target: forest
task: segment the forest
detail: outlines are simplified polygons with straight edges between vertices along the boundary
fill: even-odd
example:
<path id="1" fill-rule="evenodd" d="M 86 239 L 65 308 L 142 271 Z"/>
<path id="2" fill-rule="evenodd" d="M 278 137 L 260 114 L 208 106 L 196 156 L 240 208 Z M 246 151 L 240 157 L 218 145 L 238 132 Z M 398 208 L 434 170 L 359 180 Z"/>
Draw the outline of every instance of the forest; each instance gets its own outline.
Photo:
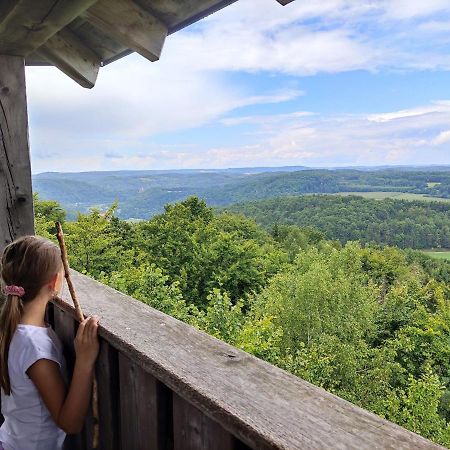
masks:
<path id="1" fill-rule="evenodd" d="M 36 233 L 54 240 L 54 221 L 62 221 L 72 267 L 145 303 L 313 383 L 337 395 L 445 446 L 450 446 L 450 262 L 432 259 L 418 251 L 361 242 L 331 235 L 315 227 L 280 223 L 275 227 L 264 228 L 249 217 L 230 211 L 216 211 L 197 196 L 166 206 L 163 212 L 141 222 L 128 222 L 116 217 L 117 203 L 104 212 L 94 209 L 72 221 L 65 220 L 65 212 L 58 202 L 35 198 Z"/>
<path id="2" fill-rule="evenodd" d="M 398 168 L 314 169 L 297 167 L 225 169 L 221 170 L 138 171 L 91 172 L 71 173 L 43 173 L 32 176 L 34 189 L 39 192 L 42 199 L 55 200 L 61 203 L 71 220 L 75 220 L 77 211 L 87 213 L 92 206 L 104 211 L 115 201 L 119 201 L 116 216 L 125 219 L 147 219 L 164 211 L 164 204 L 181 201 L 190 196 L 194 195 L 204 199 L 211 206 L 224 206 L 236 203 L 292 195 L 319 194 L 349 192 L 379 192 L 402 193 L 432 199 L 450 199 L 450 167 Z"/>
<path id="3" fill-rule="evenodd" d="M 364 243 L 372 243 L 417 249 L 436 248 L 450 248 L 450 203 L 386 199 L 382 200 L 368 199 L 355 196 L 310 195 L 308 196 L 291 196 L 237 204 L 226 208 L 227 211 L 241 213 L 253 218 L 266 229 L 282 224 L 295 225 L 302 227 L 313 227 L 323 232 L 327 239 L 337 239 L 342 243 L 356 239 Z"/>

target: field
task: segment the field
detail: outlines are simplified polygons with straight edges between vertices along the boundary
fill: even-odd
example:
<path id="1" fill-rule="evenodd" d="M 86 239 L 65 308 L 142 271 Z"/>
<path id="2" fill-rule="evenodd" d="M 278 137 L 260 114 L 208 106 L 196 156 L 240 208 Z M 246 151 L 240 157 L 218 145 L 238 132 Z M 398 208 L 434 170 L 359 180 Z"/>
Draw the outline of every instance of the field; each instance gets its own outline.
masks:
<path id="1" fill-rule="evenodd" d="M 446 198 L 434 197 L 427 196 L 423 194 L 418 194 L 398 192 L 373 192 L 340 192 L 335 195 L 347 196 L 354 195 L 372 199 L 381 200 L 388 198 L 399 200 L 408 200 L 437 201 L 446 202 L 450 203 L 450 199 Z"/>
<path id="2" fill-rule="evenodd" d="M 439 251 L 431 250 L 424 251 L 426 254 L 434 258 L 441 259 L 449 260 L 450 262 L 450 250 L 446 249 L 446 250 Z"/>

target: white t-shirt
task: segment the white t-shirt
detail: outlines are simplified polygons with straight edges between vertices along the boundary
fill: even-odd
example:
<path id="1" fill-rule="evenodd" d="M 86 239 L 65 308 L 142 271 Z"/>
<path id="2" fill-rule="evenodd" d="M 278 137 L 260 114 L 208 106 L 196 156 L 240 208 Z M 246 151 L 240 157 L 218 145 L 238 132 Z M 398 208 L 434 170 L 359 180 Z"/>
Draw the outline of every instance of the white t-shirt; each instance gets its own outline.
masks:
<path id="1" fill-rule="evenodd" d="M 11 395 L 5 395 L 1 389 L 1 410 L 5 420 L 0 429 L 0 440 L 5 450 L 61 450 L 66 435 L 64 431 L 58 428 L 34 384 L 26 373 L 27 369 L 39 359 L 48 359 L 58 363 L 63 377 L 66 382 L 66 365 L 62 351 L 62 343 L 52 328 L 20 324 L 14 334 L 10 344 L 8 360 L 8 367 L 11 386 Z"/>

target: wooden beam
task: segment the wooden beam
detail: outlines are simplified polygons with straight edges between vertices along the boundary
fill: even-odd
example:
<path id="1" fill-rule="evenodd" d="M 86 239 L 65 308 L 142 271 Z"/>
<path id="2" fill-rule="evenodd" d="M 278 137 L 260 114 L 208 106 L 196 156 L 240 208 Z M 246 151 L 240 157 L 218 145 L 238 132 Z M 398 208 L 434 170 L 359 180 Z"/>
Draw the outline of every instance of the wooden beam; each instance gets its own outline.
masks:
<path id="1" fill-rule="evenodd" d="M 47 61 L 44 57 L 37 52 L 32 52 L 26 57 L 25 58 L 25 65 L 28 66 L 51 66 L 52 64 Z"/>
<path id="2" fill-rule="evenodd" d="M 28 136 L 28 125 L 25 82 L 24 61 L 22 57 L 0 55 L 0 252 L 12 240 L 23 235 L 34 234 L 34 218 Z"/>
<path id="3" fill-rule="evenodd" d="M 3 19 L 0 23 L 0 54 L 5 54 L 25 56 L 39 47 L 46 42 L 49 38 L 62 29 L 80 15 L 79 14 L 96 2 L 96 0 L 16 0 L 15 5 L 11 7 L 11 0 L 5 0 L 9 7 L 3 9 Z"/>
<path id="4" fill-rule="evenodd" d="M 95 84 L 101 62 L 99 57 L 89 48 L 73 33 L 66 29 L 61 31 L 49 39 L 46 44 L 39 48 L 38 54 L 46 60 L 54 65 L 71 78 L 82 86 L 88 88 L 92 88 Z"/>
<path id="5" fill-rule="evenodd" d="M 147 11 L 142 8 L 131 0 L 100 0 L 82 14 L 91 23 L 102 31 L 127 47 L 137 52 L 151 61 L 155 61 L 159 59 L 168 30 L 167 26 L 159 19 Z"/>
<path id="6" fill-rule="evenodd" d="M 3 0 L 0 4 L 0 25 L 5 19 L 17 5 L 17 0 Z"/>

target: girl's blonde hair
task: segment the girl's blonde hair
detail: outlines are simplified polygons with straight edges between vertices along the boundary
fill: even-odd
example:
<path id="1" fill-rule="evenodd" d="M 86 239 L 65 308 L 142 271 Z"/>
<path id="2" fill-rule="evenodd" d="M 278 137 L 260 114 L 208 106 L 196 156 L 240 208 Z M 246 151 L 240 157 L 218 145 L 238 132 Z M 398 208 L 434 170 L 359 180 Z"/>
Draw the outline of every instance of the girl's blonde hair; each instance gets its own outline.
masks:
<path id="1" fill-rule="evenodd" d="M 59 248 L 53 242 L 38 236 L 22 236 L 11 243 L 4 249 L 1 261 L 1 277 L 4 285 L 13 285 L 22 287 L 25 291 L 24 295 L 20 297 L 14 294 L 6 294 L 0 313 L 0 385 L 6 395 L 10 395 L 11 389 L 8 367 L 8 359 L 10 342 L 19 323 L 23 312 L 23 304 L 35 298 L 45 284 L 51 281 L 53 276 L 60 271 L 62 264 Z"/>

